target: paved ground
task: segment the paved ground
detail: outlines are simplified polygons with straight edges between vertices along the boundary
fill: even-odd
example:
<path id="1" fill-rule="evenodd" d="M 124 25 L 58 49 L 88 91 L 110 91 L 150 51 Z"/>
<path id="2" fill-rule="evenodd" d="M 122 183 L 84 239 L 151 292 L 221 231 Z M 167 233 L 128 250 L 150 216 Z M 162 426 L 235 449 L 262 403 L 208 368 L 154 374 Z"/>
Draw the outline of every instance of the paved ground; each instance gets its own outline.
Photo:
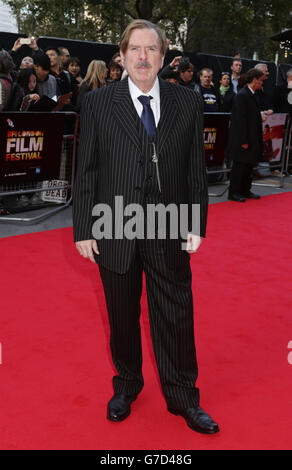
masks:
<path id="1" fill-rule="evenodd" d="M 5 216 L 0 218 L 0 238 L 16 235 L 43 231 L 60 228 L 72 226 L 72 207 L 69 207 L 37 223 L 28 225 L 21 222 L 7 222 Z M 282 193 L 292 191 L 292 176 L 283 178 L 282 187 L 279 187 L 281 183 L 281 179 L 278 177 L 267 177 L 268 178 L 261 179 L 253 182 L 253 186 L 252 190 L 263 196 Z M 209 200 L 210 204 L 223 202 L 227 200 L 228 186 L 229 185 L 222 184 L 218 185 L 209 185 Z M 15 214 L 9 217 L 24 217 L 28 218 L 36 216 L 43 213 L 45 209 Z M 234 204 L 240 204 L 235 202 L 234 202 Z"/>

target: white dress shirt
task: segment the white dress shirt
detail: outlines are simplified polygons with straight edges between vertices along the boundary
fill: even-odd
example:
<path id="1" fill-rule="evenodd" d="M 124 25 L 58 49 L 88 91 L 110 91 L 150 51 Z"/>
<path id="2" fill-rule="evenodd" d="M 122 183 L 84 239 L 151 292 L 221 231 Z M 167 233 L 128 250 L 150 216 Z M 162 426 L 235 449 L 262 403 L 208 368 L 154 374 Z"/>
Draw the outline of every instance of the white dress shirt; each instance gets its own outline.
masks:
<path id="1" fill-rule="evenodd" d="M 159 122 L 160 116 L 160 91 L 159 82 L 157 76 L 153 86 L 151 90 L 146 94 L 139 89 L 133 82 L 130 77 L 128 77 L 129 89 L 130 94 L 134 105 L 137 112 L 140 118 L 141 118 L 143 107 L 142 103 L 137 98 L 142 95 L 147 96 L 152 96 L 153 99 L 150 100 L 150 105 L 154 115 L 155 122 L 156 128 Z"/>
<path id="2" fill-rule="evenodd" d="M 236 93 L 238 93 L 238 79 L 236 79 L 232 76 L 231 75 L 231 79 L 233 86 L 233 91 Z"/>

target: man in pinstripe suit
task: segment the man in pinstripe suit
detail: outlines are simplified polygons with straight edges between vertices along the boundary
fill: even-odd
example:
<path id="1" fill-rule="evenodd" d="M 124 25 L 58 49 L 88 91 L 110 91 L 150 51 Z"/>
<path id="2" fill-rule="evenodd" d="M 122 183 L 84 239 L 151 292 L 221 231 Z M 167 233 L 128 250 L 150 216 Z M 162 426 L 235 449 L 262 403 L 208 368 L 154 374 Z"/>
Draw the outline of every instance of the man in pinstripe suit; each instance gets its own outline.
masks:
<path id="1" fill-rule="evenodd" d="M 218 425 L 199 406 L 199 389 L 195 386 L 198 373 L 194 340 L 193 303 L 191 285 L 190 254 L 197 250 L 205 234 L 208 202 L 203 140 L 203 107 L 200 97 L 194 91 L 159 80 L 157 74 L 162 66 L 167 45 L 164 33 L 155 25 L 145 20 L 134 20 L 126 29 L 122 36 L 120 46 L 123 61 L 129 75 L 128 79 L 87 94 L 81 112 L 81 128 L 79 154 L 73 204 L 74 239 L 79 253 L 86 258 L 98 263 L 105 294 L 111 331 L 110 343 L 113 361 L 118 373 L 113 379 L 114 395 L 107 406 L 107 418 L 112 421 L 121 421 L 130 415 L 131 405 L 143 387 L 140 321 L 140 303 L 142 287 L 142 272 L 145 272 L 152 341 L 163 392 L 169 412 L 184 417 L 189 427 L 198 432 L 211 434 L 219 430 Z M 150 204 L 187 204 L 190 210 L 195 203 L 200 206 L 200 233 L 187 233 L 187 250 L 181 250 L 181 239 L 157 239 L 131 239 L 116 234 L 111 238 L 94 239 L 92 210 L 97 203 L 107 204 L 112 210 L 114 220 L 120 216 L 114 204 L 116 195 L 122 196 L 125 205 L 136 203 L 145 209 Z"/>

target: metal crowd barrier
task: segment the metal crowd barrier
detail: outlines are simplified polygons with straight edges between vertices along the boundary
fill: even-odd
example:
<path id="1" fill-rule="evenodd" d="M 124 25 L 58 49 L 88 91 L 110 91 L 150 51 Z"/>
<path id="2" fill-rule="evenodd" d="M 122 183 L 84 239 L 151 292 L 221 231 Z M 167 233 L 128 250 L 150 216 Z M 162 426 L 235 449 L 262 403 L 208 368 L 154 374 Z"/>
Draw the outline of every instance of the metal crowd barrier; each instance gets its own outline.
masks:
<path id="1" fill-rule="evenodd" d="M 44 219 L 64 209 L 70 205 L 72 200 L 72 190 L 74 182 L 77 144 L 77 137 L 79 118 L 78 114 L 73 112 L 61 112 L 56 113 L 38 113 L 42 115 L 47 115 L 48 125 L 52 125 L 55 115 L 64 116 L 65 128 L 69 126 L 62 139 L 59 173 L 57 178 L 40 181 L 29 181 L 4 184 L 0 184 L 0 222 L 8 223 L 11 222 L 18 222 L 24 224 L 32 224 Z M 10 120 L 16 119 L 16 116 L 22 114 L 24 123 L 24 128 L 29 127 L 26 123 L 28 116 L 36 113 L 0 113 L 2 116 L 6 114 Z M 21 213 L 34 210 L 38 209 L 38 215 L 27 217 L 23 215 L 19 216 L 13 214 Z M 49 157 L 54 158 L 54 153 Z"/>
<path id="2" fill-rule="evenodd" d="M 253 182 L 254 186 L 259 186 L 275 188 L 284 188 L 284 182 L 285 178 L 288 174 L 288 165 L 290 148 L 292 125 L 291 119 L 289 115 L 285 113 L 276 113 L 279 114 L 286 115 L 285 127 L 284 132 L 282 147 L 281 157 L 279 163 L 273 163 L 272 166 L 273 170 L 278 169 L 279 173 L 278 175 L 271 174 L 266 177 L 279 180 L 279 184 L 274 184 L 266 182 Z M 262 169 L 262 166 L 258 166 L 257 169 Z"/>
<path id="3" fill-rule="evenodd" d="M 290 173 L 289 175 L 289 169 L 292 168 L 292 120 L 290 115 L 290 124 L 288 132 L 287 147 L 287 155 L 284 170 L 287 176 L 292 176 Z"/>
<path id="4" fill-rule="evenodd" d="M 227 156 L 227 147 L 229 124 L 228 119 L 232 115 L 229 113 L 205 113 L 204 131 L 205 135 L 207 131 L 213 131 L 218 133 L 223 133 L 224 137 L 220 142 L 215 142 L 210 151 L 208 148 L 208 139 L 205 138 L 205 152 L 206 158 L 207 176 L 218 175 L 227 175 L 231 170 L 231 163 Z M 272 170 L 279 169 L 279 175 L 268 174 L 266 178 L 276 178 L 280 180 L 279 184 L 275 184 L 267 182 L 253 182 L 253 185 L 280 188 L 284 186 L 284 178 L 288 175 L 288 170 L 292 165 L 292 122 L 288 114 L 284 115 L 286 116 L 280 161 L 276 163 L 272 161 Z M 209 185 L 225 185 L 226 187 L 219 193 L 208 192 L 210 197 L 222 197 L 228 189 L 229 185 L 229 179 L 220 178 L 220 180 L 213 182 L 209 181 Z M 269 163 L 256 166 L 254 170 L 263 170 L 263 165 L 269 168 Z M 283 115 L 284 113 L 276 113 Z M 212 163 L 215 162 L 216 166 Z"/>

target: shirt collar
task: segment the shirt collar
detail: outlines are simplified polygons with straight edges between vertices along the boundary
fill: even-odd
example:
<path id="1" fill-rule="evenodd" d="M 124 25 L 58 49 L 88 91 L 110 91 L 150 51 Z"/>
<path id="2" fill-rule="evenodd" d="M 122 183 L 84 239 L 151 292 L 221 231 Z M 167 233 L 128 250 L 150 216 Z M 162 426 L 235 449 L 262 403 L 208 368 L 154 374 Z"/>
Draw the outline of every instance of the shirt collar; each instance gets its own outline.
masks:
<path id="1" fill-rule="evenodd" d="M 251 91 L 254 96 L 255 92 L 249 85 L 248 85 L 249 90 Z"/>
<path id="2" fill-rule="evenodd" d="M 152 96 L 154 100 L 159 99 L 160 95 L 159 93 L 160 93 L 158 77 L 157 76 L 154 84 L 151 90 L 147 93 L 143 93 L 134 83 L 131 79 L 132 78 L 128 77 L 129 90 L 131 97 L 133 100 L 138 98 L 139 96 L 143 95 L 148 96 Z"/>

